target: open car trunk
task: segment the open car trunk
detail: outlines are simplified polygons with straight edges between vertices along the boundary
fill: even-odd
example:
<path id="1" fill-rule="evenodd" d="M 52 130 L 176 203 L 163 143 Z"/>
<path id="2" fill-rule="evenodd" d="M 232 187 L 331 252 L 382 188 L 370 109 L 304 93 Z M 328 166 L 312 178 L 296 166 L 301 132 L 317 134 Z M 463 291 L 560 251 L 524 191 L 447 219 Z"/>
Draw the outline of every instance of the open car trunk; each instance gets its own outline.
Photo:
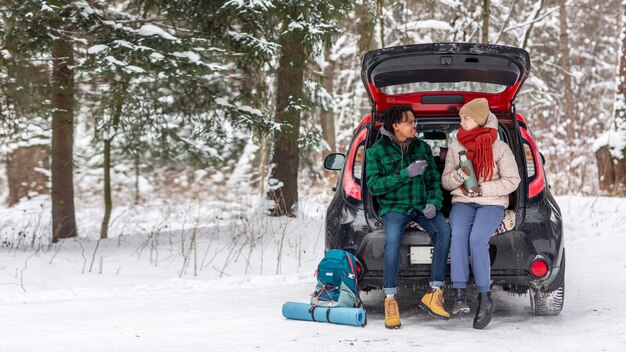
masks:
<path id="1" fill-rule="evenodd" d="M 504 46 L 466 43 L 435 43 L 411 45 L 387 48 L 370 51 L 364 56 L 361 75 L 363 82 L 376 111 L 383 111 L 392 106 L 402 104 L 410 105 L 419 117 L 438 116 L 458 112 L 463 104 L 475 98 L 482 97 L 487 98 L 491 110 L 497 114 L 511 111 L 514 99 L 522 84 L 528 76 L 530 68 L 530 57 L 524 49 Z"/>
<path id="2" fill-rule="evenodd" d="M 442 175 L 445 167 L 445 161 L 449 144 L 456 138 L 456 131 L 460 128 L 459 119 L 454 117 L 440 117 L 436 119 L 433 118 L 426 121 L 422 121 L 418 128 L 418 137 L 430 145 L 432 150 L 439 174 Z M 378 214 L 379 207 L 375 198 L 367 190 L 367 178 L 366 176 L 361 179 L 362 188 L 364 192 L 365 209 L 371 209 L 371 212 L 366 212 L 366 220 L 372 228 L 376 228 L 382 224 L 382 220 Z M 512 146 L 513 143 L 518 143 L 517 137 L 513 135 L 514 131 L 513 126 L 508 127 L 504 124 L 500 124 L 498 130 L 498 138 L 508 144 L 513 151 L 519 149 Z M 521 186 L 509 196 L 510 200 L 507 210 L 512 210 L 522 216 L 523 212 L 517 212 L 521 206 L 519 202 L 524 200 L 525 187 Z M 442 188 L 443 204 L 441 211 L 444 216 L 448 218 L 452 205 L 452 197 L 449 191 Z M 370 133 L 370 140 L 367 144 L 367 147 L 371 147 L 381 136 L 379 132 L 381 124 L 377 124 Z M 520 155 L 515 155 L 518 165 L 520 160 L 524 156 Z M 420 120 L 419 115 L 416 119 Z"/>

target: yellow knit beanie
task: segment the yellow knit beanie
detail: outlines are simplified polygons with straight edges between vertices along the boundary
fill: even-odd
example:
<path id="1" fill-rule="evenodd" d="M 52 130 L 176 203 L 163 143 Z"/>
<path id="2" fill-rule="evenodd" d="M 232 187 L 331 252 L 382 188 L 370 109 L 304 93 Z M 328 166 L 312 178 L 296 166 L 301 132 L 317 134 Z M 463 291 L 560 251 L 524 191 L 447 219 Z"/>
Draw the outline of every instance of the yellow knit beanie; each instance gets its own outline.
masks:
<path id="1" fill-rule="evenodd" d="M 487 99 L 483 98 L 477 98 L 465 104 L 459 111 L 459 115 L 465 115 L 469 117 L 479 124 L 480 126 L 484 126 L 489 116 L 490 112 Z"/>

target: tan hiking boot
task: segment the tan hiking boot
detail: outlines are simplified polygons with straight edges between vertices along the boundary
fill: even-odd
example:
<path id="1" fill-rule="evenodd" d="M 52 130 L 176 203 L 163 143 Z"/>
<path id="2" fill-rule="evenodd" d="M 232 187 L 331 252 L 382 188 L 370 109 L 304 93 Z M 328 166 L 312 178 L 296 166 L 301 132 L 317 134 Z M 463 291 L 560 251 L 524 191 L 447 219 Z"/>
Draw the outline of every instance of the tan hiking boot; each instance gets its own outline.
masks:
<path id="1" fill-rule="evenodd" d="M 450 314 L 445 310 L 444 305 L 443 290 L 439 288 L 431 288 L 422 298 L 419 304 L 419 306 L 428 311 L 432 315 L 440 319 L 448 320 L 450 318 Z"/>
<path id="2" fill-rule="evenodd" d="M 385 298 L 384 303 L 385 317 L 384 324 L 386 328 L 391 329 L 398 329 L 401 325 L 399 313 L 399 308 L 395 297 L 388 297 L 390 298 Z"/>

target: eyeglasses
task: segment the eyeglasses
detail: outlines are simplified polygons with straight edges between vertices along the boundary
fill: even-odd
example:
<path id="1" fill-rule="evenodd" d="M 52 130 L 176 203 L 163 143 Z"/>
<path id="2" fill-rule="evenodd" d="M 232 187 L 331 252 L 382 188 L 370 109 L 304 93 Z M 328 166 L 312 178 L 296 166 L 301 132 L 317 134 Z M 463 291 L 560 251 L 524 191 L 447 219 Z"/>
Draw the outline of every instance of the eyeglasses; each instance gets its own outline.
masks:
<path id="1" fill-rule="evenodd" d="M 406 123 L 410 125 L 417 126 L 418 124 L 418 123 L 417 119 L 413 119 L 413 120 L 404 121 L 401 123 Z"/>

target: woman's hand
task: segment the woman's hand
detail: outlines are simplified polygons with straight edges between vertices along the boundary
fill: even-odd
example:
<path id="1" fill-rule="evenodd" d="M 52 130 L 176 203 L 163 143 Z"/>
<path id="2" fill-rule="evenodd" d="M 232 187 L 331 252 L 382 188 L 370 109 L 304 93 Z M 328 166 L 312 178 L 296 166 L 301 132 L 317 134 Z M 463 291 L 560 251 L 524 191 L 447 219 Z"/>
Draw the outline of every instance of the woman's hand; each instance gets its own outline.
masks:
<path id="1" fill-rule="evenodd" d="M 457 168 L 454 172 L 454 178 L 459 182 L 463 182 L 469 178 L 470 176 L 470 171 L 468 167 L 466 166 L 465 166 Z"/>
<path id="2" fill-rule="evenodd" d="M 464 185 L 461 185 L 460 187 L 463 193 L 466 197 L 470 197 L 470 198 L 483 195 L 482 194 L 482 187 L 479 185 L 472 188 L 468 191 L 469 190 L 466 190 Z"/>

